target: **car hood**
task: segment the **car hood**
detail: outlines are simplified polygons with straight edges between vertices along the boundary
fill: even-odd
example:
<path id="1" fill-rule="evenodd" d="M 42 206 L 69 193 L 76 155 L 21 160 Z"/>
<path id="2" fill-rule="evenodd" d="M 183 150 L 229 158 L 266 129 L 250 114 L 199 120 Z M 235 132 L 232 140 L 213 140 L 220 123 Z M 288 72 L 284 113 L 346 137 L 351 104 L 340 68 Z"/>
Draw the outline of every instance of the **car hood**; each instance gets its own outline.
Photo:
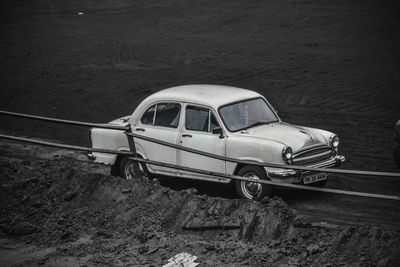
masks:
<path id="1" fill-rule="evenodd" d="M 242 135 L 271 140 L 278 142 L 291 147 L 294 153 L 306 149 L 310 147 L 314 147 L 320 145 L 328 145 L 323 135 L 319 133 L 317 129 L 305 128 L 284 123 L 280 122 L 281 123 L 273 123 L 250 128 L 246 130 L 241 132 Z"/>

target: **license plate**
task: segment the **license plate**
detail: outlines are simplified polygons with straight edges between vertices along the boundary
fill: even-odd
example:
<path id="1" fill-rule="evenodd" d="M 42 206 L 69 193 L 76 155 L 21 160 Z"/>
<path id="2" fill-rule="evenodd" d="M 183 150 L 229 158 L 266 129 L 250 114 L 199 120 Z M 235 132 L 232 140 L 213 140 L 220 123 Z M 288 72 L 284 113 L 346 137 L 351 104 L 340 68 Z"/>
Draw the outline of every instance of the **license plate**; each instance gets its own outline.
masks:
<path id="1" fill-rule="evenodd" d="M 309 175 L 304 177 L 303 179 L 303 183 L 306 184 L 312 183 L 323 180 L 327 179 L 327 173 L 316 173 L 318 174 Z"/>

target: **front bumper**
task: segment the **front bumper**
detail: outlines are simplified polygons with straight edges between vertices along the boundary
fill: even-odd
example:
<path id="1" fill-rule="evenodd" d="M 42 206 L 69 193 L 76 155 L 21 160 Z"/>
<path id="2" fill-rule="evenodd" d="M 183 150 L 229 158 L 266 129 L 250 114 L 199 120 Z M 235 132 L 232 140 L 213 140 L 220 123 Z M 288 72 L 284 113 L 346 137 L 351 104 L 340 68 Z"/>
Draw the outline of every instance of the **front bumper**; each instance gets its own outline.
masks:
<path id="1" fill-rule="evenodd" d="M 293 183 L 300 183 L 305 175 L 308 175 L 314 173 L 318 173 L 316 172 L 308 171 L 304 171 L 289 169 L 270 168 L 266 167 L 265 169 L 268 177 L 272 181 L 276 182 Z M 322 168 L 338 167 L 345 162 L 345 156 L 337 156 L 328 160 L 308 165 L 303 167 Z"/>

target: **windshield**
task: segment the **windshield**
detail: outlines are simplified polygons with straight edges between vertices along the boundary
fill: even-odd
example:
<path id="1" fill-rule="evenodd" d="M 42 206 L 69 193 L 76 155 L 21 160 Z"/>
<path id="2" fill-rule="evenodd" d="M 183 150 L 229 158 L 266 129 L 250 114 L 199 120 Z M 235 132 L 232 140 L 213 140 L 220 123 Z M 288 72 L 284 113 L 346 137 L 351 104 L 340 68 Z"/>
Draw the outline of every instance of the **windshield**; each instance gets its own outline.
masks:
<path id="1" fill-rule="evenodd" d="M 227 105 L 220 108 L 219 113 L 229 131 L 233 132 L 245 129 L 259 125 L 266 124 L 279 121 L 277 117 L 265 101 L 261 98 L 257 98 Z"/>

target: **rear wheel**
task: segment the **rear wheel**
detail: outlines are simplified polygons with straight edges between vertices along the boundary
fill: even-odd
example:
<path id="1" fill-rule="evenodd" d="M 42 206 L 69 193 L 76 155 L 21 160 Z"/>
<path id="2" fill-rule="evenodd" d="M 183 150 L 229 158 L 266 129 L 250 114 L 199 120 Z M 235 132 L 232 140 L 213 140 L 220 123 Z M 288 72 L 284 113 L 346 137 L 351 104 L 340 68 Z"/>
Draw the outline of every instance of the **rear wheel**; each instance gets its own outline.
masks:
<path id="1" fill-rule="evenodd" d="M 119 173 L 122 178 L 129 179 L 134 179 L 136 178 L 134 168 L 135 161 L 130 159 L 129 160 L 129 156 L 124 156 L 121 160 L 119 166 Z M 147 168 L 140 163 L 139 162 L 139 166 L 141 175 L 144 174 L 148 175 Z"/>
<path id="2" fill-rule="evenodd" d="M 260 200 L 267 195 L 272 195 L 272 186 L 253 182 L 244 181 L 236 180 L 235 183 L 235 187 L 236 191 L 241 198 Z M 251 178 L 257 179 L 268 180 L 264 169 L 258 166 L 248 165 L 242 167 L 236 175 Z"/>

